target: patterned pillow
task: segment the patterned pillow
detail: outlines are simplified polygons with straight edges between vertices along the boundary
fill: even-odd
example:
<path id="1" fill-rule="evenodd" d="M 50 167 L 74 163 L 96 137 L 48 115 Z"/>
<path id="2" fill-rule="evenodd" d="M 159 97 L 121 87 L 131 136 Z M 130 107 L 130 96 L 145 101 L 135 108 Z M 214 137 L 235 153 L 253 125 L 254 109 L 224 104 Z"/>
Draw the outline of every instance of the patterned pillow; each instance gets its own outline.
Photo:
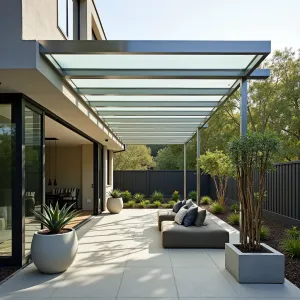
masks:
<path id="1" fill-rule="evenodd" d="M 188 207 L 187 213 L 183 220 L 183 225 L 186 227 L 194 225 L 195 222 L 197 217 L 198 211 L 198 206 L 196 205 L 192 205 L 189 209 Z"/>
<path id="2" fill-rule="evenodd" d="M 196 219 L 194 223 L 194 225 L 198 227 L 203 226 L 206 216 L 206 210 L 204 209 L 199 208 L 199 210 L 198 210 Z"/>
<path id="3" fill-rule="evenodd" d="M 185 206 L 187 207 L 185 208 L 190 208 L 192 206 L 196 204 L 191 200 L 193 199 L 188 199 L 186 202 Z"/>
<path id="4" fill-rule="evenodd" d="M 176 213 L 174 221 L 178 224 L 181 225 L 183 221 L 183 220 L 187 213 L 187 209 L 185 207 L 181 207 L 179 211 Z"/>

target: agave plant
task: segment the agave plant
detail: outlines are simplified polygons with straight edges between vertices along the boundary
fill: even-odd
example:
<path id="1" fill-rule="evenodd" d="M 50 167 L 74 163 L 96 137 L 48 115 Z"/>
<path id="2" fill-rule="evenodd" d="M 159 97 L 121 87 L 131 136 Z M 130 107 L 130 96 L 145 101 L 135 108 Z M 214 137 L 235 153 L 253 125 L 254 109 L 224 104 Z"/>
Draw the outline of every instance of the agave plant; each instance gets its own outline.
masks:
<path id="1" fill-rule="evenodd" d="M 43 213 L 33 210 L 30 211 L 35 215 L 36 219 L 40 221 L 49 231 L 50 234 L 57 234 L 61 233 L 63 229 L 73 218 L 77 217 L 80 213 L 80 212 L 75 210 L 71 211 L 70 212 L 71 207 L 75 204 L 73 204 L 68 207 L 66 207 L 66 203 L 61 210 L 59 208 L 58 201 L 53 209 L 51 203 L 49 206 L 45 205 L 43 205 L 44 212 Z"/>
<path id="2" fill-rule="evenodd" d="M 120 198 L 122 195 L 122 191 L 118 189 L 113 189 L 115 190 L 112 190 L 108 193 L 111 198 Z"/>

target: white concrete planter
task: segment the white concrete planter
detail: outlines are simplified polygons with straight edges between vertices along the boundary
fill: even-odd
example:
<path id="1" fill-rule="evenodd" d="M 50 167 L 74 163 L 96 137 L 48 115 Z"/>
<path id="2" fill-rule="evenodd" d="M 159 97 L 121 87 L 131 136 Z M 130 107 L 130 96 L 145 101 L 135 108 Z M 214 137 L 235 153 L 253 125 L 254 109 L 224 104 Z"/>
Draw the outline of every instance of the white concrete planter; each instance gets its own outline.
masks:
<path id="1" fill-rule="evenodd" d="M 73 262 L 77 253 L 78 247 L 78 241 L 76 232 L 73 228 L 71 231 L 63 234 L 45 235 L 35 232 L 33 238 L 31 246 L 31 256 L 32 260 L 35 265 L 41 272 L 49 274 L 65 272 Z"/>
<path id="2" fill-rule="evenodd" d="M 118 214 L 123 208 L 123 201 L 121 197 L 119 198 L 108 198 L 107 203 L 107 208 L 110 213 L 114 214 Z"/>
<path id="3" fill-rule="evenodd" d="M 266 253 L 244 253 L 239 250 L 234 244 L 226 243 L 225 246 L 225 265 L 226 269 L 230 272 L 239 283 L 284 283 L 285 271 L 285 259 L 283 254 L 263 243 L 260 245 L 270 252 Z"/>

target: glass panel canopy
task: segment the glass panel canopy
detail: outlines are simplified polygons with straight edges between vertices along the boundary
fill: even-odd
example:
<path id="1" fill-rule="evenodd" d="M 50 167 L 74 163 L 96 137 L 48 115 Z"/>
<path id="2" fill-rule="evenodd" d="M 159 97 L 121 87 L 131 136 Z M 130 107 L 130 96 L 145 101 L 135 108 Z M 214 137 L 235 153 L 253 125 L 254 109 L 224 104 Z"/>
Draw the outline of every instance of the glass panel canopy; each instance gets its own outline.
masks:
<path id="1" fill-rule="evenodd" d="M 266 41 L 134 41 L 41 41 L 40 52 L 64 78 L 71 88 L 78 94 L 121 140 L 124 144 L 183 144 L 191 138 L 198 127 L 202 127 L 211 116 L 219 105 L 228 99 L 239 87 L 240 79 L 264 79 L 268 77 L 268 72 L 259 72 L 253 73 L 270 52 L 271 48 L 270 42 Z"/>
<path id="2" fill-rule="evenodd" d="M 64 54 L 53 54 L 52 56 L 60 66 L 63 69 L 138 69 L 246 69 L 247 67 L 255 57 L 255 55 L 141 55 L 133 55 L 129 54 L 125 55 L 118 54 L 112 55 L 108 54 L 104 55 L 100 54 L 74 54 L 70 55 Z"/>

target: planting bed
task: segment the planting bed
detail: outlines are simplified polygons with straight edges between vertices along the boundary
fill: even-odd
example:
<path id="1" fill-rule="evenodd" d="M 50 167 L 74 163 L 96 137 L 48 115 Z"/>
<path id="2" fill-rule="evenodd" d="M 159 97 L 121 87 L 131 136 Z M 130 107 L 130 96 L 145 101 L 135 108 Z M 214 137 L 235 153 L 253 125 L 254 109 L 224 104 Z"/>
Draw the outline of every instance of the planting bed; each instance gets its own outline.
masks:
<path id="1" fill-rule="evenodd" d="M 285 230 L 292 228 L 286 226 L 278 221 L 274 221 L 263 218 L 263 224 L 268 227 L 270 231 L 267 239 L 263 242 L 270 246 L 278 251 L 282 252 L 280 244 L 283 239 L 285 235 Z M 295 259 L 285 255 L 285 277 L 289 280 L 299 288 L 300 288 L 300 259 Z M 230 207 L 226 206 L 226 210 L 223 214 L 219 214 L 216 216 L 228 223 L 227 219 L 228 215 L 232 213 Z M 209 205 L 202 205 L 203 208 L 209 209 Z M 233 227 L 239 230 L 239 225 L 233 225 Z"/>

